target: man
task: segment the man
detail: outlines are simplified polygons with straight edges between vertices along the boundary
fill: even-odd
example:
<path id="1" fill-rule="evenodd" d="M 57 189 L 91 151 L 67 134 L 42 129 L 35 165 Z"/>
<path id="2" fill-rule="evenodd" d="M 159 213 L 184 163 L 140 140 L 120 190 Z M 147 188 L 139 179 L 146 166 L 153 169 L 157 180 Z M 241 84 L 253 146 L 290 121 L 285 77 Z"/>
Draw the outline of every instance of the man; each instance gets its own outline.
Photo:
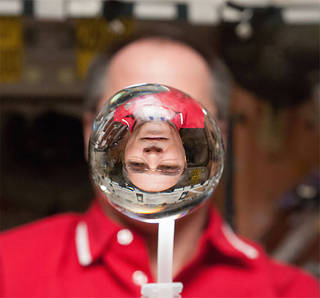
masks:
<path id="1" fill-rule="evenodd" d="M 157 244 L 156 225 L 137 222 L 121 214 L 105 202 L 101 194 L 97 190 L 97 200 L 86 214 L 69 214 L 56 216 L 3 234 L 0 239 L 0 296 L 10 297 L 140 297 L 140 284 L 156 281 L 156 250 Z M 275 263 L 268 258 L 260 247 L 239 238 L 225 225 L 216 211 L 210 208 L 208 201 L 205 205 L 176 223 L 173 271 L 174 280 L 183 283 L 182 297 L 317 297 L 318 288 L 315 280 L 298 269 Z M 215 115 L 216 107 L 211 97 L 214 86 L 209 65 L 201 54 L 189 46 L 181 42 L 159 37 L 150 37 L 134 41 L 114 54 L 102 75 L 103 81 L 103 94 L 98 104 L 98 111 L 110 96 L 126 86 L 144 82 L 154 82 L 171 86 L 184 91 L 207 107 Z M 87 144 L 90 136 L 93 116 L 87 112 L 84 121 L 85 140 Z"/>

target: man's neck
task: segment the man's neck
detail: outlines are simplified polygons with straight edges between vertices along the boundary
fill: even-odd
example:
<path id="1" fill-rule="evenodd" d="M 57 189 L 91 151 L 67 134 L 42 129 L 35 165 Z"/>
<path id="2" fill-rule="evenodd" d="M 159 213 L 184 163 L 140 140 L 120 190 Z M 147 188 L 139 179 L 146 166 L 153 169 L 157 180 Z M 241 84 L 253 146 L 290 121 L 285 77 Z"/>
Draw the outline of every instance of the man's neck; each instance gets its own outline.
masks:
<path id="1" fill-rule="evenodd" d="M 202 207 L 189 215 L 177 220 L 175 224 L 174 245 L 173 270 L 173 278 L 196 256 L 199 240 L 202 233 L 206 226 L 207 222 L 208 206 L 209 202 L 207 202 Z M 136 221 L 120 213 L 104 201 L 100 202 L 103 210 L 110 219 L 124 226 L 130 226 L 130 228 L 134 228 L 144 239 L 146 243 L 150 261 L 150 269 L 155 281 L 157 277 L 157 252 L 158 236 L 157 234 L 158 224 L 150 224 Z"/>

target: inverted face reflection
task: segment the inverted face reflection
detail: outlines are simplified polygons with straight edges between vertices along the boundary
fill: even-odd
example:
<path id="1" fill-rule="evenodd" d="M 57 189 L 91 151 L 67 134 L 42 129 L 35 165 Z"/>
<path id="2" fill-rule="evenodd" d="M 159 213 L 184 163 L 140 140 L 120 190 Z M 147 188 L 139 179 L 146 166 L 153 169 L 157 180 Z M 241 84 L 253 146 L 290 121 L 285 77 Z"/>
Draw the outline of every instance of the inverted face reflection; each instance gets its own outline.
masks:
<path id="1" fill-rule="evenodd" d="M 195 100 L 181 91 L 171 87 L 158 84 L 142 84 L 125 88 L 114 95 L 110 100 L 110 104 L 105 105 L 97 115 L 90 140 L 89 156 L 90 168 L 94 181 L 110 203 L 121 212 L 133 218 L 148 222 L 157 222 L 166 217 L 178 218 L 187 214 L 210 196 L 221 175 L 223 167 L 223 148 L 220 134 L 212 118 Z"/>
<path id="2" fill-rule="evenodd" d="M 130 134 L 128 141 L 125 148 L 124 159 L 126 169 L 128 177 L 132 184 L 145 191 L 154 192 L 162 191 L 168 189 L 176 184 L 179 180 L 183 172 L 186 165 L 186 157 L 184 148 L 177 128 L 169 122 L 165 121 L 137 121 L 133 130 Z"/>

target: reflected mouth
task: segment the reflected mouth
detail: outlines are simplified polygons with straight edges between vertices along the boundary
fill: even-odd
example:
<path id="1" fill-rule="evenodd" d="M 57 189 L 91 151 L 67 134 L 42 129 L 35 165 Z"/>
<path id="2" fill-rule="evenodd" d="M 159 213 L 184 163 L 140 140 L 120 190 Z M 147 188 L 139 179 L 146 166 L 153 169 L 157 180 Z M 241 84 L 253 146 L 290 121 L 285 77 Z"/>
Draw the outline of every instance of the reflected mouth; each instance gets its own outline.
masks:
<path id="1" fill-rule="evenodd" d="M 145 141 L 152 141 L 150 142 L 155 141 L 168 141 L 169 139 L 165 137 L 144 137 L 140 138 L 140 140 Z"/>

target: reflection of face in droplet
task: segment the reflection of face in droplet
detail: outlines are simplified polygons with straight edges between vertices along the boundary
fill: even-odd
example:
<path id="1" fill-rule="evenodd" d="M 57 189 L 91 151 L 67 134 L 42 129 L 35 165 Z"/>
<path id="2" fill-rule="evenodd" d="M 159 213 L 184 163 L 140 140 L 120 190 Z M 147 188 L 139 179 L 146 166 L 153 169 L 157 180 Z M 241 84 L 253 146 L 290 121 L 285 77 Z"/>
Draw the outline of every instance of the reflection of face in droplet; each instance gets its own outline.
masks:
<path id="1" fill-rule="evenodd" d="M 162 191 L 168 189 L 177 183 L 182 174 L 186 164 L 186 157 L 184 148 L 179 134 L 175 126 L 165 121 L 150 121 L 144 122 L 136 123 L 134 130 L 130 135 L 127 143 L 125 149 L 124 157 L 126 169 L 128 177 L 133 184 L 143 190 L 153 192 Z"/>
<path id="2" fill-rule="evenodd" d="M 122 89 L 110 99 L 110 104 L 105 105 L 96 118 L 90 140 L 89 157 L 91 174 L 96 184 L 105 195 L 106 199 L 117 209 L 130 217 L 147 222 L 157 222 L 165 217 L 171 216 L 175 218 L 186 215 L 210 197 L 221 176 L 223 167 L 223 146 L 220 133 L 213 119 L 196 101 L 184 93 L 174 88 L 157 84 L 143 84 Z"/>

